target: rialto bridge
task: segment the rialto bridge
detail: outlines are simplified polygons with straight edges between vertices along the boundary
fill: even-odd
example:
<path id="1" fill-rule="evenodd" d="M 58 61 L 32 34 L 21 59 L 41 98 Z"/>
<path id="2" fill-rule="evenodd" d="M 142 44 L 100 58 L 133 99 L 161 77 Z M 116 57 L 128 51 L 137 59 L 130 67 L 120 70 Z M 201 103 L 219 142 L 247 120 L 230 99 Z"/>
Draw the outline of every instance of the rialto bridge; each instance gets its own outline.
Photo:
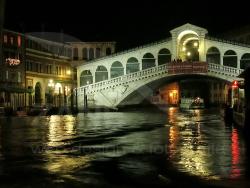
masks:
<path id="1" fill-rule="evenodd" d="M 243 71 L 246 66 L 250 65 L 250 46 L 245 45 L 233 42 L 210 37 L 206 29 L 188 23 L 170 31 L 171 37 L 164 40 L 142 46 L 90 61 L 82 65 L 77 68 L 77 79 L 78 85 L 77 92 L 78 106 L 81 110 L 87 102 L 89 107 L 102 107 L 115 108 L 124 105 L 138 104 L 144 99 L 153 95 L 153 91 L 159 87 L 164 83 L 189 77 L 199 77 L 199 79 L 213 78 L 228 82 L 238 79 L 237 76 Z"/>

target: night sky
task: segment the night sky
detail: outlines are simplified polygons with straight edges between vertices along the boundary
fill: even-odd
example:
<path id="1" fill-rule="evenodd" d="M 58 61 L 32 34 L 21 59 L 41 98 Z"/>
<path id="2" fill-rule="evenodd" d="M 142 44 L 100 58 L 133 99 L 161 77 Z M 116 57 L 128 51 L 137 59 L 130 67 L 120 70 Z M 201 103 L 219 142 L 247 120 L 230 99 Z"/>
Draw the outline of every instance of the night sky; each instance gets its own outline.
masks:
<path id="1" fill-rule="evenodd" d="M 250 25 L 250 12 L 247 5 L 239 1 L 228 1 L 222 2 L 218 1 L 187 1 L 183 2 L 174 0 L 170 4 L 170 0 L 152 1 L 148 0 L 133 1 L 129 0 L 125 1 L 119 0 L 114 1 L 88 0 L 72 0 L 67 2 L 58 0 L 29 1 L 27 0 L 6 0 L 5 19 L 5 28 L 21 32 L 38 32 L 42 31 L 51 32 L 58 32 L 62 31 L 83 41 L 116 41 L 118 50 L 124 49 L 166 38 L 170 36 L 169 30 L 186 23 L 189 23 L 207 28 L 210 35 L 215 36 L 231 29 L 242 27 L 240 26 Z"/>

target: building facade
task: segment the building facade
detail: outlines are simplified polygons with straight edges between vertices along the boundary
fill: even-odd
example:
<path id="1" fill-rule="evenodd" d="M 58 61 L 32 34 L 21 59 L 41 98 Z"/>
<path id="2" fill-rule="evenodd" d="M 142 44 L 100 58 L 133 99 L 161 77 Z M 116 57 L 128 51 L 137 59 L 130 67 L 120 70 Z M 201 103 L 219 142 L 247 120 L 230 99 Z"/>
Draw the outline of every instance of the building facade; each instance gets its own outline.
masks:
<path id="1" fill-rule="evenodd" d="M 113 54 L 115 51 L 115 42 L 70 42 L 68 43 L 72 46 L 73 52 L 73 58 L 72 65 L 74 66 L 78 66 L 83 64 L 87 61 L 88 61 L 105 56 L 107 56 Z"/>
<path id="2" fill-rule="evenodd" d="M 0 72 L 0 106 L 8 106 L 16 109 L 19 107 L 25 106 L 25 94 L 26 90 L 25 83 L 25 40 L 24 35 L 19 33 L 7 30 L 3 30 L 3 36 L 1 40 L 2 44 L 2 54 L 0 66 L 1 71 Z"/>
<path id="3" fill-rule="evenodd" d="M 58 107 L 67 106 L 71 105 L 71 97 L 74 85 L 73 75 L 73 71 L 71 66 L 72 54 L 72 50 L 71 46 L 67 44 L 54 42 L 35 37 L 30 35 L 26 35 L 26 88 L 30 91 L 27 95 L 27 100 L 26 105 L 28 106 L 37 105 L 41 106 L 47 104 Z"/>

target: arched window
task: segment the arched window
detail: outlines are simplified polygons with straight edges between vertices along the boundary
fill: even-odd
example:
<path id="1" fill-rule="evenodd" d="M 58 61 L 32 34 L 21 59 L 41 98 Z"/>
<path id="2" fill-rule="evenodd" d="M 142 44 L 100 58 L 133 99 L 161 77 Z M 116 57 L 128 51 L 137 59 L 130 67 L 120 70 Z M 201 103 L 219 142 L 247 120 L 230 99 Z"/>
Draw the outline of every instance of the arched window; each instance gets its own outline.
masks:
<path id="1" fill-rule="evenodd" d="M 111 67 L 111 78 L 113 78 L 124 75 L 124 69 L 122 63 L 118 61 L 117 61 L 113 63 Z"/>
<path id="2" fill-rule="evenodd" d="M 206 55 L 206 59 L 207 63 L 221 64 L 220 63 L 220 53 L 218 49 L 219 48 L 214 47 L 210 47 L 212 48 L 209 48 Z"/>
<path id="3" fill-rule="evenodd" d="M 73 51 L 73 60 L 78 60 L 78 48 L 74 48 Z"/>
<path id="4" fill-rule="evenodd" d="M 155 66 L 155 60 L 154 56 L 150 53 L 146 53 L 143 57 L 142 62 L 142 70 L 150 68 Z"/>
<path id="5" fill-rule="evenodd" d="M 108 78 L 108 72 L 106 67 L 104 66 L 98 66 L 95 73 L 95 82 L 99 82 L 105 80 L 109 79 Z"/>
<path id="6" fill-rule="evenodd" d="M 91 48 L 89 50 L 89 60 L 95 59 L 94 58 L 94 50 L 95 49 Z"/>
<path id="7" fill-rule="evenodd" d="M 93 78 L 92 74 L 90 70 L 86 70 L 82 71 L 82 72 L 80 76 L 80 86 L 89 85 L 87 84 L 92 84 L 93 82 Z"/>
<path id="8" fill-rule="evenodd" d="M 138 60 L 134 57 L 132 57 L 128 59 L 126 66 L 126 74 L 128 74 L 139 71 L 139 64 Z"/>
<path id="9" fill-rule="evenodd" d="M 247 69 L 245 68 L 250 67 L 250 53 L 246 53 L 242 55 L 240 62 L 240 68 L 243 69 Z"/>
<path id="10" fill-rule="evenodd" d="M 96 48 L 96 58 L 99 58 L 101 53 L 101 49 L 100 48 Z"/>
<path id="11" fill-rule="evenodd" d="M 83 48 L 82 51 L 82 58 L 83 60 L 87 60 L 88 54 L 87 48 Z"/>
<path id="12" fill-rule="evenodd" d="M 167 64 L 165 63 L 171 62 L 171 54 L 169 50 L 165 48 L 163 49 L 161 49 L 158 54 L 158 65 Z"/>
<path id="13" fill-rule="evenodd" d="M 111 55 L 111 48 L 109 47 L 107 48 L 106 49 L 106 55 Z"/>
<path id="14" fill-rule="evenodd" d="M 223 64 L 224 66 L 228 66 L 236 68 L 237 66 L 237 56 L 236 52 L 233 51 L 233 50 L 230 50 L 226 51 L 223 57 Z"/>

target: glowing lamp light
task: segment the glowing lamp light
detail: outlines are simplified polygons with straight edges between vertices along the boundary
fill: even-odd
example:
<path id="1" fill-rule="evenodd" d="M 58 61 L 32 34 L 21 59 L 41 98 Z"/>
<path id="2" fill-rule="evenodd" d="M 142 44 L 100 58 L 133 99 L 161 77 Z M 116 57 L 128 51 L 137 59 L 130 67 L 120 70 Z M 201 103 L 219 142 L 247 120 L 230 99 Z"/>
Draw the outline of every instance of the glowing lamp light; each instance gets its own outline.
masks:
<path id="1" fill-rule="evenodd" d="M 238 81 L 234 80 L 236 81 L 233 81 L 232 88 L 238 88 L 239 84 L 238 86 Z"/>
<path id="2" fill-rule="evenodd" d="M 54 83 L 52 79 L 50 79 L 48 85 L 50 87 L 54 87 Z"/>
<path id="3" fill-rule="evenodd" d="M 71 73 L 70 69 L 69 71 L 68 69 L 66 72 L 67 75 L 70 75 Z"/>
<path id="4" fill-rule="evenodd" d="M 18 59 L 6 58 L 6 60 L 5 60 L 7 64 L 9 64 L 11 66 L 19 65 L 20 64 L 20 60 Z"/>
<path id="5" fill-rule="evenodd" d="M 198 43 L 196 42 L 194 42 L 194 47 L 197 47 L 198 45 Z"/>
<path id="6" fill-rule="evenodd" d="M 183 46 L 182 51 L 186 51 L 186 48 L 184 47 Z"/>
<path id="7" fill-rule="evenodd" d="M 191 53 L 189 52 L 187 52 L 187 56 L 191 56 Z"/>

